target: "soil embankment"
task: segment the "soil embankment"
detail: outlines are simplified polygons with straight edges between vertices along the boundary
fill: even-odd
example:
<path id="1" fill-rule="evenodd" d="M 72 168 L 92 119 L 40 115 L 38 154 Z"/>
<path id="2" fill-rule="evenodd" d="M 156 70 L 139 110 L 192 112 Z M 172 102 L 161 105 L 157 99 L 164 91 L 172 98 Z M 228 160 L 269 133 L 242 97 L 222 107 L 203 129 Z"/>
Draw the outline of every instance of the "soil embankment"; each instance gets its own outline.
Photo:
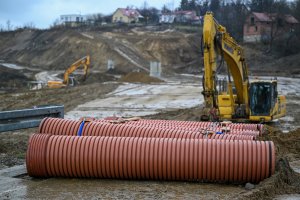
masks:
<path id="1" fill-rule="evenodd" d="M 148 71 L 150 66 L 150 61 L 160 61 L 164 72 L 194 73 L 198 74 L 202 71 L 203 65 L 203 59 L 201 55 L 201 36 L 200 31 L 196 33 L 187 33 L 172 29 L 168 29 L 164 31 L 154 29 L 150 31 L 142 28 L 135 28 L 123 30 L 117 27 L 115 29 L 98 31 L 67 29 L 39 30 L 28 30 L 0 33 L 0 60 L 11 63 L 16 63 L 42 70 L 64 70 L 75 61 L 86 55 L 90 55 L 92 68 L 103 72 L 107 70 L 107 64 L 108 60 L 114 61 L 114 66 L 116 70 L 122 74 L 130 73 L 135 70 Z M 246 60 L 249 65 L 250 74 L 257 75 L 294 75 L 300 73 L 300 67 L 299 54 L 284 57 L 280 57 L 269 54 L 265 51 L 266 47 L 260 45 L 242 44 L 246 56 Z"/>
<path id="2" fill-rule="evenodd" d="M 152 77 L 145 73 L 136 72 L 132 72 L 123 76 L 118 80 L 121 82 L 138 83 L 155 83 L 164 82 L 163 80 L 153 77 Z"/>

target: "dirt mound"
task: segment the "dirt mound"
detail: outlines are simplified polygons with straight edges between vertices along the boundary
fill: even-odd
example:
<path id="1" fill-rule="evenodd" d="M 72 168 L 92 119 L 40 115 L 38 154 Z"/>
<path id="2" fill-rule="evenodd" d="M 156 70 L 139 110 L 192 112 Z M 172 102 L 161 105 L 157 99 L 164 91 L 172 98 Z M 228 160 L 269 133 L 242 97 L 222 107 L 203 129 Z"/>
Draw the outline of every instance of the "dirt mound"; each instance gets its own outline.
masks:
<path id="1" fill-rule="evenodd" d="M 300 193 L 300 174 L 295 172 L 290 166 L 290 162 L 300 160 L 300 129 L 287 133 L 283 133 L 279 130 L 270 126 L 266 126 L 266 130 L 268 134 L 260 138 L 263 140 L 271 140 L 274 142 L 276 149 L 276 169 L 275 174 L 271 177 L 259 183 L 254 190 L 245 194 L 245 197 L 252 199 L 262 199 L 268 198 L 273 199 L 276 195 L 287 194 L 293 194 Z"/>
<path id="2" fill-rule="evenodd" d="M 295 194 L 300 192 L 300 175 L 293 171 L 293 170 L 290 166 L 288 160 L 285 158 L 279 158 L 276 162 L 276 170 L 275 174 L 271 177 L 261 182 L 257 185 L 256 184 L 255 189 L 254 189 L 242 195 L 243 199 L 272 199 L 277 196 L 275 195 L 288 194 Z"/>
<path id="3" fill-rule="evenodd" d="M 272 140 L 277 148 L 277 156 L 282 157 L 287 157 L 289 161 L 292 161 L 300 159 L 300 129 L 295 130 L 288 133 L 283 133 L 277 129 L 272 127 L 267 126 L 267 127 L 269 134 L 265 136 L 264 135 L 264 139 Z"/>
<path id="4" fill-rule="evenodd" d="M 300 159 L 300 129 L 287 133 L 283 133 L 279 130 L 270 126 L 266 126 L 266 130 L 267 134 L 260 139 L 265 140 L 271 140 L 274 142 L 276 149 L 276 169 L 275 174 L 271 177 L 259 183 L 254 190 L 250 191 L 243 196 L 250 199 L 267 199 L 265 198 L 273 199 L 276 195 L 287 194 L 293 194 L 300 193 L 300 174 L 295 172 L 290 166 L 290 162 Z"/>
<path id="5" fill-rule="evenodd" d="M 122 76 L 119 80 L 119 81 L 124 82 L 137 83 L 135 82 L 142 83 L 154 83 L 165 82 L 159 79 L 154 77 L 150 77 L 150 76 L 144 73 L 138 72 L 132 72 L 124 76 Z"/>

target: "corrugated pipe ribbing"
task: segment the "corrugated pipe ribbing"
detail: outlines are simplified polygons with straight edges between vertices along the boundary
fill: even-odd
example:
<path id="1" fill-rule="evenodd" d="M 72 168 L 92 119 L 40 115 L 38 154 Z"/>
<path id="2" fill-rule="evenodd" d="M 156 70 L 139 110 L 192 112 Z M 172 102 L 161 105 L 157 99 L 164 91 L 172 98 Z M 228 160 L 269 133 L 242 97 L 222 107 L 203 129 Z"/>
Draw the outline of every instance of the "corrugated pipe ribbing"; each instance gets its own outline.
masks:
<path id="1" fill-rule="evenodd" d="M 62 119 L 50 118 L 45 118 L 41 123 L 39 129 L 39 133 L 45 133 L 55 135 L 65 135 L 76 136 L 80 131 L 80 136 L 106 136 L 129 137 L 143 137 L 166 138 L 174 138 L 197 139 L 206 139 L 204 138 L 213 139 L 240 140 L 254 140 L 255 136 L 250 135 L 218 134 L 205 134 L 205 131 L 197 131 L 195 128 L 194 131 L 177 128 L 173 127 L 172 129 L 168 128 L 149 127 L 135 126 L 123 124 L 116 124 L 96 122 L 88 122 L 83 125 L 81 121 L 66 120 Z"/>
<path id="2" fill-rule="evenodd" d="M 105 137 L 89 136 L 85 137 L 69 136 L 57 136 L 46 134 L 33 134 L 30 139 L 26 157 L 26 163 L 28 174 L 33 177 L 46 177 L 107 178 L 130 179 L 157 180 L 171 180 L 194 181 L 240 182 L 244 183 L 249 182 L 256 183 L 274 174 L 275 168 L 275 150 L 273 142 L 267 141 L 233 140 L 218 140 L 202 139 L 198 140 L 190 139 L 162 138 L 142 138 L 120 137 Z"/>
<path id="3" fill-rule="evenodd" d="M 214 126 L 216 125 L 221 126 L 220 122 L 219 124 L 215 122 L 208 122 L 188 121 L 168 120 L 162 120 L 144 119 L 140 119 L 138 120 L 127 121 L 126 123 L 133 124 L 159 124 L 170 125 L 175 124 L 178 126 L 200 127 L 202 128 Z M 238 123 L 228 123 L 226 126 L 232 129 L 237 130 L 245 130 L 260 131 L 260 133 L 263 129 L 263 124 L 256 124 Z M 110 120 L 100 119 L 102 120 L 96 120 L 99 121 L 112 121 Z M 122 120 L 122 118 L 115 118 L 117 119 Z"/>
<path id="4" fill-rule="evenodd" d="M 138 124 L 129 123 L 125 122 L 127 123 L 117 123 L 129 126 L 142 127 L 150 127 L 154 128 L 178 130 L 193 131 L 201 132 L 203 133 L 207 131 L 219 132 L 223 132 L 222 127 L 203 127 L 205 128 L 199 127 L 194 127 L 175 125 L 177 124 L 168 125 L 157 123 L 159 124 L 150 123 L 152 124 L 142 124 L 136 123 Z M 257 137 L 259 136 L 259 131 L 247 130 L 238 130 L 232 129 L 231 131 L 228 127 L 229 132 L 228 130 L 227 134 L 242 135 L 247 135 Z M 107 121 L 98 121 L 98 123 L 103 123 L 114 124 L 118 124 L 116 123 L 111 123 Z"/>

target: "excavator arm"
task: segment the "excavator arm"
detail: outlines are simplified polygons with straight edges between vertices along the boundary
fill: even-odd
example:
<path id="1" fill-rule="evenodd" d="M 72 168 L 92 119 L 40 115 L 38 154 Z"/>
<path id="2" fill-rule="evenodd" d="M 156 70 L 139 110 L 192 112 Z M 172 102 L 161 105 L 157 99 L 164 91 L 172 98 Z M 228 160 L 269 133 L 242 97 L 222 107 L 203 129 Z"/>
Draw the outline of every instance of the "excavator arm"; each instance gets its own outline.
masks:
<path id="1" fill-rule="evenodd" d="M 249 114 L 248 92 L 249 82 L 248 75 L 248 71 L 243 52 L 243 50 L 229 34 L 226 30 L 226 28 L 222 26 L 216 21 L 211 12 L 209 12 L 204 16 L 203 35 L 204 66 L 203 93 L 205 101 L 205 108 L 208 110 L 218 107 L 217 97 L 218 93 L 216 90 L 216 73 L 217 59 L 220 55 L 227 65 L 228 71 L 228 91 L 232 108 L 232 110 L 235 110 L 234 106 L 236 102 L 238 105 L 242 105 L 245 114 Z M 234 85 L 236 92 L 233 95 L 233 85 Z M 231 77 L 232 77 L 234 84 L 232 84 Z M 236 95 L 236 98 L 233 96 Z"/>
<path id="2" fill-rule="evenodd" d="M 85 80 L 89 72 L 90 62 L 90 56 L 88 55 L 80 59 L 75 62 L 65 71 L 64 76 L 63 82 L 59 81 L 48 81 L 48 87 L 51 88 L 58 88 L 65 87 L 69 85 L 69 76 L 80 67 L 82 66 L 83 68 L 84 73 L 83 76 L 83 80 Z"/>
<path id="3" fill-rule="evenodd" d="M 90 55 L 86 56 L 80 59 L 75 62 L 65 71 L 64 75 L 64 79 L 63 83 L 66 85 L 70 84 L 69 83 L 69 76 L 80 67 L 83 66 L 84 73 L 83 77 L 84 76 L 83 80 L 85 80 L 87 75 L 89 71 L 90 61 L 90 56 L 88 56 Z"/>
<path id="4" fill-rule="evenodd" d="M 221 41 L 220 41 L 222 46 L 221 50 L 230 73 L 233 79 L 235 88 L 236 88 L 237 102 L 239 104 L 244 104 L 248 106 L 248 92 L 249 83 L 248 72 L 248 68 L 245 61 L 243 50 L 230 35 L 226 32 L 225 27 L 222 36 Z"/>
<path id="5" fill-rule="evenodd" d="M 203 32 L 203 44 L 204 68 L 203 93 L 205 101 L 205 104 L 206 108 L 212 108 L 214 107 L 216 103 L 215 94 L 216 93 L 215 88 L 216 87 L 215 82 L 217 55 L 215 51 L 215 37 L 217 33 L 216 26 L 215 28 L 214 18 L 210 15 L 205 15 L 204 19 Z"/>

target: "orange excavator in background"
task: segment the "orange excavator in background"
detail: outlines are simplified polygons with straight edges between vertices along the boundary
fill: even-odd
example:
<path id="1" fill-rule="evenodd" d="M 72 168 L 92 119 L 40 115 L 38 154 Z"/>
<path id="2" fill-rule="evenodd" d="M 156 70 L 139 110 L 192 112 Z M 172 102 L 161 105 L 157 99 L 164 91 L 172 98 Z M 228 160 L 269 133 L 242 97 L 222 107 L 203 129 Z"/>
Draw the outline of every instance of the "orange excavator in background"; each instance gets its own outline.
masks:
<path id="1" fill-rule="evenodd" d="M 64 76 L 63 82 L 61 81 L 48 81 L 47 85 L 48 85 L 49 88 L 60 88 L 65 87 L 71 85 L 73 86 L 74 84 L 74 80 L 69 76 L 80 67 L 83 66 L 83 70 L 84 72 L 83 76 L 83 80 L 85 80 L 89 72 L 90 64 L 90 56 L 88 55 L 78 60 L 74 63 L 65 71 Z M 69 83 L 72 82 L 71 84 Z"/>

